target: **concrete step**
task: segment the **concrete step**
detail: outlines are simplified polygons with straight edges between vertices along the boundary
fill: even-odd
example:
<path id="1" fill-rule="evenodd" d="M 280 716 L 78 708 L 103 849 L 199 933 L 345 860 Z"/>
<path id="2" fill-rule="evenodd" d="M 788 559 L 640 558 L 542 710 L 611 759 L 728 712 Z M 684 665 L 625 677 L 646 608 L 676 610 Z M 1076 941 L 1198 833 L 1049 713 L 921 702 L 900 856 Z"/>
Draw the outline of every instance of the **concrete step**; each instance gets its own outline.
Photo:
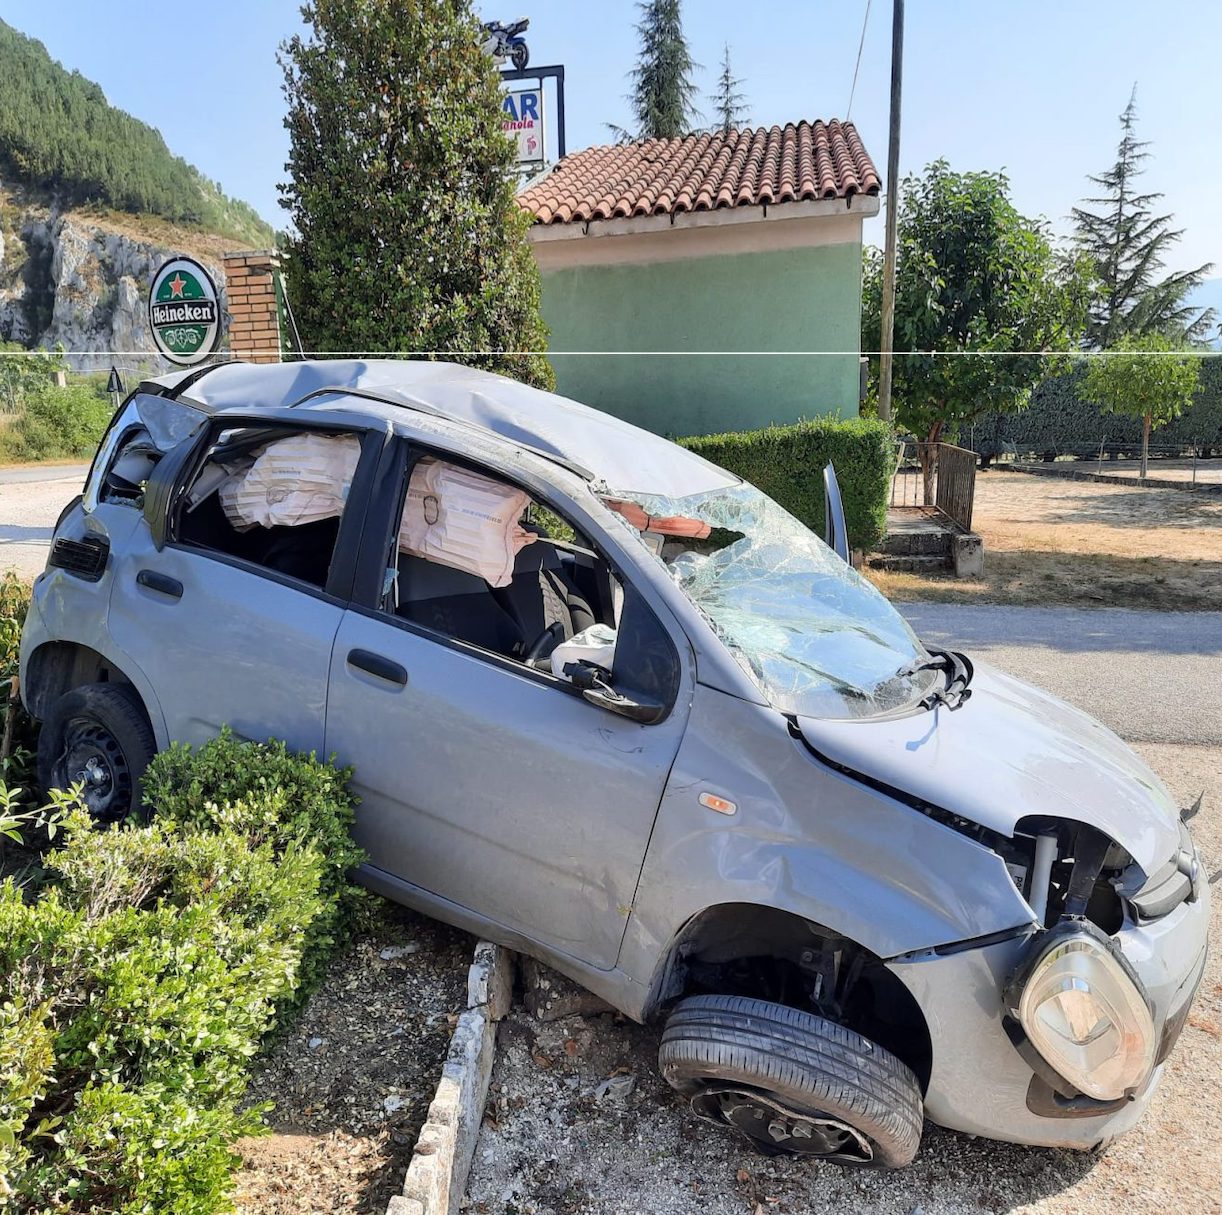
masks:
<path id="1" fill-rule="evenodd" d="M 950 554 L 896 554 L 880 552 L 869 555 L 864 562 L 869 568 L 886 570 L 896 572 L 906 572 L 926 574 L 945 572 L 952 568 L 953 562 Z"/>
<path id="2" fill-rule="evenodd" d="M 931 528 L 923 530 L 889 531 L 880 544 L 879 553 L 900 557 L 915 556 L 938 556 L 950 558 L 951 550 L 951 533 L 944 529 Z"/>

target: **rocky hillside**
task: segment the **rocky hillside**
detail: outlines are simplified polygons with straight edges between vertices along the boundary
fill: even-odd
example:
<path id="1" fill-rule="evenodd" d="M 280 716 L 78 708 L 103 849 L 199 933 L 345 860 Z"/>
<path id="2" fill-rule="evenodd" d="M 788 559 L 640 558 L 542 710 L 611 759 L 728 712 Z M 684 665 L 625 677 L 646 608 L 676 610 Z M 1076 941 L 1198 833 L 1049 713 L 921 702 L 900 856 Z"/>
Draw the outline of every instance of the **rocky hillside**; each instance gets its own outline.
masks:
<path id="1" fill-rule="evenodd" d="M 113 357 L 129 365 L 155 361 L 147 319 L 147 293 L 153 275 L 161 262 L 178 253 L 193 256 L 206 266 L 223 292 L 222 255 L 240 245 L 236 241 L 146 217 L 78 210 L 63 210 L 0 184 L 0 342 L 12 342 L 27 347 L 63 347 L 72 366 L 85 370 L 108 366 Z"/>

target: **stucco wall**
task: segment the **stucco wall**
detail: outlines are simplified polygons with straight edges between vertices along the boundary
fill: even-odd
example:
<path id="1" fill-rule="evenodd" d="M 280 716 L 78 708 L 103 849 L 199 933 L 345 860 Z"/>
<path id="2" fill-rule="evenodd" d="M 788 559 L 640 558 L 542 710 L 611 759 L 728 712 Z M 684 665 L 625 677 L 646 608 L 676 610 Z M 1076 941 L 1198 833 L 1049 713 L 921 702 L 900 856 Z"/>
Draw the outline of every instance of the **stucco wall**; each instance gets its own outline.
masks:
<path id="1" fill-rule="evenodd" d="M 552 250 L 538 250 L 543 276 L 543 314 L 551 330 L 550 353 L 561 393 L 663 434 L 684 435 L 744 429 L 826 413 L 855 417 L 858 411 L 860 324 L 861 245 L 859 239 L 839 243 L 653 261 L 605 256 L 591 264 L 564 265 Z M 598 244 L 610 250 L 621 238 L 600 238 Z"/>

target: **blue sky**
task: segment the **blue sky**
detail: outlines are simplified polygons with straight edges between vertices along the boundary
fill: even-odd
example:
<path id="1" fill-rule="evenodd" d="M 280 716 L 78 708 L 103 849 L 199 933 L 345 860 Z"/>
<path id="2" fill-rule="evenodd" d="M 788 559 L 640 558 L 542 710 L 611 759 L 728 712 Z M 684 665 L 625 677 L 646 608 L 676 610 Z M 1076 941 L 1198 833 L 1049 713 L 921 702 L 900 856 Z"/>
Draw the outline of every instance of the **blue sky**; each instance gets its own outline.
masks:
<path id="1" fill-rule="evenodd" d="M 1215 262 L 1214 277 L 1222 280 L 1222 84 L 1222 4 L 1166 0 L 1155 6 L 1129 0 L 908 0 L 902 171 L 916 170 L 940 155 L 958 169 L 1006 169 L 1020 210 L 1045 216 L 1063 233 L 1070 208 L 1087 191 L 1086 174 L 1109 165 L 1118 137 L 1117 117 L 1137 82 L 1141 135 L 1153 144 L 1145 186 L 1160 191 L 1186 233 L 1171 268 Z M 170 147 L 282 227 L 276 192 L 287 150 L 276 46 L 300 26 L 299 7 L 291 0 L 219 0 L 186 8 L 148 0 L 100 4 L 95 0 L 4 0 L 3 19 L 44 42 L 55 58 L 99 82 L 111 101 L 161 129 Z M 756 124 L 845 115 L 866 0 L 685 1 L 685 22 L 704 88 L 711 86 L 727 40 Z M 528 14 L 533 62 L 566 64 L 569 150 L 607 140 L 605 122 L 629 123 L 626 75 L 634 59 L 636 6 L 631 0 L 605 0 L 600 6 L 564 0 L 476 0 L 485 15 L 506 19 Z M 891 3 L 873 0 L 852 115 L 877 163 L 885 166 Z M 866 238 L 881 242 L 881 219 Z"/>

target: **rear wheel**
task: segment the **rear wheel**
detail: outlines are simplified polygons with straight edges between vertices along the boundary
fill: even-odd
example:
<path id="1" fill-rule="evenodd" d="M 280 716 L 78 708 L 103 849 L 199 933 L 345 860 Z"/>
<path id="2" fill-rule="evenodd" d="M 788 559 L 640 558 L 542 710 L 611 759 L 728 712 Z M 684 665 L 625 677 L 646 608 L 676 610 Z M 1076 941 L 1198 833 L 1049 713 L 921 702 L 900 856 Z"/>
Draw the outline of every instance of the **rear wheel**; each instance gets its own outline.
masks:
<path id="1" fill-rule="evenodd" d="M 82 785 L 82 800 L 91 817 L 100 822 L 119 822 L 140 810 L 142 800 L 141 779 L 156 750 L 154 734 L 139 697 L 129 685 L 100 683 L 82 686 L 61 696 L 51 707 L 42 724 L 37 751 L 38 777 L 44 791 L 54 788 L 68 789 L 77 784 Z"/>
<path id="2" fill-rule="evenodd" d="M 737 1129 L 762 1153 L 799 1155 L 862 1167 L 904 1167 L 915 1157 L 922 1134 L 923 1104 L 919 1083 L 910 1069 L 895 1056 L 860 1034 L 813 1014 L 774 1003 L 740 997 L 708 995 L 685 998 L 677 1004 L 666 1024 L 658 1057 L 662 1075 L 674 1087 L 692 1099 L 693 1109 L 705 1119 Z"/>
<path id="3" fill-rule="evenodd" d="M 518 43 L 511 48 L 511 61 L 515 69 L 519 71 L 524 71 L 529 62 L 529 50 L 527 45 L 523 43 Z"/>

